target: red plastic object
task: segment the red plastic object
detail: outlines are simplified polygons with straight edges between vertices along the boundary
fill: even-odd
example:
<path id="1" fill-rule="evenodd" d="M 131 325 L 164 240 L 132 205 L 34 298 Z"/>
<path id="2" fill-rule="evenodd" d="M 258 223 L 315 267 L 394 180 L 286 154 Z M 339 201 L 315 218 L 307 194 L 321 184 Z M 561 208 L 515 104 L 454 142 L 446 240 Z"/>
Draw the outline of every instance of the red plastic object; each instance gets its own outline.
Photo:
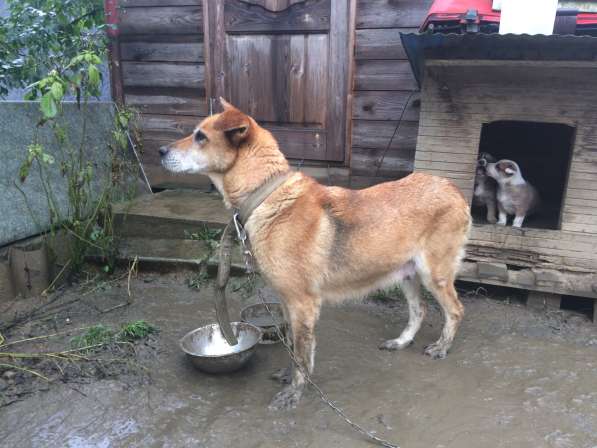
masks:
<path id="1" fill-rule="evenodd" d="M 469 10 L 477 10 L 479 17 L 481 23 L 495 23 L 499 24 L 501 12 L 492 10 L 493 0 L 435 0 L 429 10 L 426 19 L 421 27 L 421 31 L 426 30 L 430 23 L 446 22 L 453 21 L 460 21 L 461 17 Z M 593 13 L 582 13 L 577 15 L 577 25 L 597 25 L 597 14 Z"/>

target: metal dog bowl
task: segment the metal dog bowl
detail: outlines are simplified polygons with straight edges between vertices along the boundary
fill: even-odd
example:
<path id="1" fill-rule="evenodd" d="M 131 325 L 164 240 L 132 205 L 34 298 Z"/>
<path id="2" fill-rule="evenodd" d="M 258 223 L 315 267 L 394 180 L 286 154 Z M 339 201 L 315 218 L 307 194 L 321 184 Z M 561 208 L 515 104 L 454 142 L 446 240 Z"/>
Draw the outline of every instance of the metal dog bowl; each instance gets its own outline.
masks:
<path id="1" fill-rule="evenodd" d="M 285 320 L 282 307 L 280 303 L 273 302 L 269 302 L 265 304 L 261 303 L 245 307 L 241 312 L 241 320 L 245 322 L 260 328 L 262 332 L 261 344 L 271 344 L 281 342 L 276 329 L 277 325 L 281 332 L 285 336 L 287 331 L 288 325 Z M 268 312 L 268 307 L 270 312 Z"/>
<path id="2" fill-rule="evenodd" d="M 232 372 L 244 366 L 254 353 L 255 349 L 261 338 L 261 330 L 255 326 L 244 322 L 232 322 L 231 325 L 234 333 L 238 340 L 238 345 L 230 346 L 222 335 L 218 324 L 207 325 L 189 332 L 180 341 L 180 347 L 188 356 L 197 369 L 210 373 L 221 373 Z"/>

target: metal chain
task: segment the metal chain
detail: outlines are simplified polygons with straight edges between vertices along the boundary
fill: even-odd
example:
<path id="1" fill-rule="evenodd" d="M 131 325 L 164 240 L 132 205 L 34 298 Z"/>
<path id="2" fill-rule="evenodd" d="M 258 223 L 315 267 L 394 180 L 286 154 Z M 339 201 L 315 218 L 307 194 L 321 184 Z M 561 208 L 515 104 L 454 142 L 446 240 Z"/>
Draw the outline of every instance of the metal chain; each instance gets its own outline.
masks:
<path id="1" fill-rule="evenodd" d="M 358 432 L 382 446 L 388 448 L 400 448 L 399 445 L 393 443 L 376 435 L 355 422 L 347 416 L 343 409 L 330 400 L 327 395 L 322 390 L 311 378 L 309 373 L 304 369 L 296 358 L 293 351 L 277 323 L 274 315 L 270 309 L 260 290 L 258 289 L 258 296 L 264 306 L 272 319 L 276 333 L 289 355 L 296 368 L 298 368 L 308 384 L 312 386 L 318 394 L 321 400 L 349 425 Z M 248 275 L 250 280 L 255 284 L 257 275 L 253 260 L 253 255 L 246 245 L 246 232 L 241 224 L 242 233 L 237 226 L 237 232 L 242 248 Z"/>

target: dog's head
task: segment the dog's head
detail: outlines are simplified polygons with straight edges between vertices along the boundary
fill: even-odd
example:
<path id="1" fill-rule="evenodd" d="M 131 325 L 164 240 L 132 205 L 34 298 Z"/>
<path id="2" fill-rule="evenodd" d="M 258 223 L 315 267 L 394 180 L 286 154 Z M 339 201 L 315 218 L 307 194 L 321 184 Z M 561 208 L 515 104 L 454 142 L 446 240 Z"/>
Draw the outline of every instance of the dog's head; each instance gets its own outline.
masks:
<path id="1" fill-rule="evenodd" d="M 487 174 L 498 182 L 503 184 L 524 182 L 520 169 L 517 163 L 511 160 L 503 159 L 495 163 L 487 163 L 486 170 Z"/>
<path id="2" fill-rule="evenodd" d="M 159 149 L 162 165 L 171 172 L 200 173 L 226 173 L 234 163 L 240 148 L 251 140 L 254 129 L 257 125 L 254 120 L 221 98 L 219 99 L 224 111 L 206 118 L 198 124 L 192 134 L 173 143 Z"/>
<path id="3" fill-rule="evenodd" d="M 487 164 L 491 163 L 495 163 L 496 161 L 495 157 L 493 156 L 489 153 L 485 152 L 480 152 L 478 158 L 477 163 L 476 174 L 480 176 L 482 176 L 486 175 L 486 170 Z"/>

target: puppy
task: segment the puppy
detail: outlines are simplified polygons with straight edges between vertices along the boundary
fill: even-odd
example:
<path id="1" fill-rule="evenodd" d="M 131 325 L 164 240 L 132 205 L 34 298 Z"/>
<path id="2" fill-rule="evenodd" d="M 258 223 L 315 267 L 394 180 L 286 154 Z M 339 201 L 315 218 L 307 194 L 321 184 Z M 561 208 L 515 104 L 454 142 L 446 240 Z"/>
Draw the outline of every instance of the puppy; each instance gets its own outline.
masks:
<path id="1" fill-rule="evenodd" d="M 539 203 L 539 196 L 537 190 L 523 178 L 521 171 L 517 163 L 511 160 L 504 159 L 494 163 L 487 163 L 487 174 L 497 181 L 498 185 L 497 198 L 497 203 L 499 214 L 499 225 L 507 225 L 507 215 L 514 215 L 513 227 L 522 227 L 525 217 L 533 213 L 536 209 Z"/>
<path id="2" fill-rule="evenodd" d="M 488 222 L 493 224 L 497 222 L 497 184 L 494 178 L 487 175 L 486 168 L 487 164 L 496 162 L 496 159 L 489 153 L 484 152 L 479 154 L 474 183 L 473 204 L 477 206 L 485 206 L 487 210 L 486 218 Z"/>
<path id="3" fill-rule="evenodd" d="M 222 194 L 224 202 L 229 208 L 242 209 L 256 200 L 265 186 L 275 184 L 275 188 L 245 219 L 244 226 L 251 243 L 253 257 L 262 276 L 279 295 L 292 337 L 293 357 L 299 367 L 288 370 L 277 379 L 291 378 L 291 383 L 276 395 L 269 408 L 274 409 L 294 407 L 300 399 L 308 376 L 313 371 L 315 350 L 315 328 L 323 302 L 361 297 L 379 288 L 400 282 L 409 307 L 409 322 L 399 337 L 385 341 L 379 348 L 393 350 L 408 347 L 419 330 L 425 315 L 425 303 L 421 297 L 421 285 L 425 286 L 440 304 L 445 319 L 441 337 L 426 347 L 424 353 L 435 359 L 444 358 L 450 348 L 464 313 L 454 285 L 471 224 L 469 205 L 456 186 L 446 179 L 418 172 L 397 181 L 384 183 L 362 190 L 323 186 L 304 173 L 292 171 L 274 137 L 253 119 L 221 99 L 223 112 L 204 119 L 189 136 L 160 149 L 162 165 L 171 172 L 205 173 Z"/>

